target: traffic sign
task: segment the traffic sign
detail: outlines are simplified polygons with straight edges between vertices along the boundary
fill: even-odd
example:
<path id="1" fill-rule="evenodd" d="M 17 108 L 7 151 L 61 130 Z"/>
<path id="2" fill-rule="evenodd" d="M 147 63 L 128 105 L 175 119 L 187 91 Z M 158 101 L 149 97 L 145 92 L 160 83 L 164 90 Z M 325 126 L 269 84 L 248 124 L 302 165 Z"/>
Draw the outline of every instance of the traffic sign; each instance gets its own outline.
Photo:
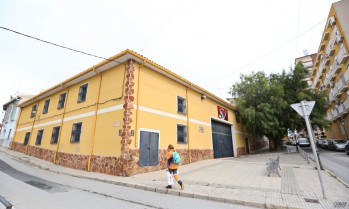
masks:
<path id="1" fill-rule="evenodd" d="M 301 103 L 291 104 L 291 107 L 299 114 L 304 118 L 304 116 L 309 116 L 312 111 L 313 108 L 315 104 L 315 101 L 301 101 L 304 103 L 305 113 L 303 111 L 302 105 Z"/>

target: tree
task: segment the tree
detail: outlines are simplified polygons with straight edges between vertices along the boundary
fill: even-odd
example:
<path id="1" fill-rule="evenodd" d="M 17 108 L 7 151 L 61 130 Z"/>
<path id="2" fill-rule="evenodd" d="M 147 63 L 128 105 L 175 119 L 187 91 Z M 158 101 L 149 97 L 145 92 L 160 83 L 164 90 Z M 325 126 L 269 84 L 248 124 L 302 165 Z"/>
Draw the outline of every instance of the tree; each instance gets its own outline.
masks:
<path id="1" fill-rule="evenodd" d="M 251 73 L 251 75 L 240 75 L 240 82 L 232 85 L 229 93 L 234 97 L 243 122 L 246 126 L 248 131 L 253 135 L 259 137 L 265 135 L 269 140 L 270 150 L 276 150 L 279 145 L 282 138 L 286 135 L 287 129 L 298 130 L 305 126 L 304 120 L 291 108 L 290 104 L 298 103 L 303 100 L 316 101 L 315 106 L 311 115 L 312 125 L 316 125 L 320 127 L 324 127 L 328 126 L 328 122 L 324 117 L 326 113 L 327 99 L 326 101 L 325 93 L 309 89 L 306 81 L 304 79 L 308 76 L 308 72 L 300 62 L 294 69 L 290 69 L 289 74 L 284 71 L 280 74 L 273 74 L 266 76 L 264 72 Z"/>
<path id="2" fill-rule="evenodd" d="M 280 114 L 281 115 L 287 104 L 284 99 L 284 90 L 282 85 L 276 80 L 269 79 L 264 72 L 257 72 L 247 76 L 241 75 L 240 78 L 241 82 L 233 85 L 230 92 L 236 99 L 237 107 L 240 112 L 242 120 L 251 134 L 258 137 L 264 135 L 268 137 L 270 141 L 270 149 L 272 150 L 276 149 L 277 144 L 275 139 L 287 130 L 279 123 Z"/>

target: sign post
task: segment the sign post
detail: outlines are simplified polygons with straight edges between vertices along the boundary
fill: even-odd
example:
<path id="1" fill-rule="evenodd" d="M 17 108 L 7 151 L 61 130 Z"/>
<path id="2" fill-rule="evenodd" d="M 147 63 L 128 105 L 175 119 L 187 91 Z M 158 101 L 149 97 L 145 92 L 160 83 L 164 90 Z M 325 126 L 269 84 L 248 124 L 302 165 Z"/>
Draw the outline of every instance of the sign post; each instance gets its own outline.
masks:
<path id="1" fill-rule="evenodd" d="M 317 172 L 319 177 L 320 182 L 323 195 L 324 198 L 326 199 L 325 191 L 322 178 L 321 170 L 317 154 L 316 153 L 315 143 L 314 142 L 313 135 L 309 119 L 309 116 L 315 104 L 315 101 L 309 101 L 311 102 L 305 101 L 301 101 L 301 103 L 292 104 L 291 107 L 305 119 L 306 124 L 309 135 L 310 140 L 313 153 L 317 168 Z"/>

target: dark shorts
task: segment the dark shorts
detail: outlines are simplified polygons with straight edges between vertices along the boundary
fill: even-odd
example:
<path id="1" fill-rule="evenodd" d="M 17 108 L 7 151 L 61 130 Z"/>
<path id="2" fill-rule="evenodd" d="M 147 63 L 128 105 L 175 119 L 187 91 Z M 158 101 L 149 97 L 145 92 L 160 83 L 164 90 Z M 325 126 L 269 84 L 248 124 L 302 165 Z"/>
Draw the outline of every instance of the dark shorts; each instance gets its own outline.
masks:
<path id="1" fill-rule="evenodd" d="M 177 169 L 168 169 L 169 173 L 175 175 L 179 174 L 178 173 Z"/>

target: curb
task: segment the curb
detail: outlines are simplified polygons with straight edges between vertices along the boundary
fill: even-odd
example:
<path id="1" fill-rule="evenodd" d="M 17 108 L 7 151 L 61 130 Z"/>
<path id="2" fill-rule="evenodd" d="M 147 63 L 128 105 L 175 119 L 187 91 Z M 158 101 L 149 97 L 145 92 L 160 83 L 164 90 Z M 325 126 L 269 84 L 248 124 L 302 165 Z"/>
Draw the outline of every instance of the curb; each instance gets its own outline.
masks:
<path id="1" fill-rule="evenodd" d="M 326 172 L 328 172 L 331 176 L 335 178 L 345 186 L 348 188 L 349 188 L 349 185 L 345 182 L 343 181 L 345 180 L 343 180 L 335 175 L 335 174 L 328 170 L 329 169 L 324 168 Z"/>

